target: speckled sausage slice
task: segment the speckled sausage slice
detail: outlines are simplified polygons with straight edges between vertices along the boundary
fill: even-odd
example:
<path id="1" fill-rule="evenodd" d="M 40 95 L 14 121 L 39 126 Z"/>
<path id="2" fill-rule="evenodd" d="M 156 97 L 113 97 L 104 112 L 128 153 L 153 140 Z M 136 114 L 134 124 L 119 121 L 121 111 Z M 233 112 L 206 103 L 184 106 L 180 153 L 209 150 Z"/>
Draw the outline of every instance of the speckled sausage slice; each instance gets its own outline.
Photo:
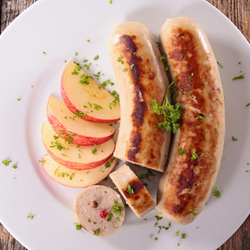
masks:
<path id="1" fill-rule="evenodd" d="M 165 218 L 180 224 L 187 224 L 193 221 L 202 210 L 210 194 L 215 182 L 219 169 L 223 150 L 225 130 L 224 96 L 217 63 L 212 49 L 206 35 L 199 25 L 194 21 L 188 18 L 179 18 L 168 19 L 162 27 L 160 33 L 160 41 L 169 63 L 172 80 L 178 80 L 175 84 L 176 101 L 183 109 L 180 127 L 175 136 L 171 149 L 167 170 L 161 179 L 158 190 L 158 213 Z"/>
<path id="2" fill-rule="evenodd" d="M 127 203 L 136 215 L 140 218 L 144 217 L 144 216 L 152 210 L 156 205 L 153 199 L 145 187 L 140 180 L 128 166 L 124 164 L 124 165 L 119 168 L 119 169 L 115 171 L 110 174 L 110 177 L 120 192 L 123 196 Z"/>
<path id="3" fill-rule="evenodd" d="M 168 81 L 163 63 L 159 59 L 160 53 L 155 41 L 147 28 L 143 24 L 136 22 L 129 22 L 120 24 L 116 26 L 108 41 L 109 53 L 116 79 L 118 91 L 120 96 L 121 118 L 119 132 L 116 149 L 114 154 L 117 158 L 159 171 L 163 173 L 167 157 L 170 140 L 170 133 L 165 131 L 161 130 L 157 124 L 163 121 L 163 117 L 154 113 L 151 107 L 151 102 L 154 98 L 158 103 L 162 104 L 168 84 Z"/>
<path id="4" fill-rule="evenodd" d="M 90 233 L 97 236 L 106 236 L 111 234 L 115 232 L 122 224 L 124 220 L 125 215 L 125 211 L 123 203 L 121 198 L 119 194 L 115 191 L 109 187 L 99 185 L 95 185 L 86 188 L 77 195 L 74 201 L 74 212 L 78 222 L 83 228 Z"/>

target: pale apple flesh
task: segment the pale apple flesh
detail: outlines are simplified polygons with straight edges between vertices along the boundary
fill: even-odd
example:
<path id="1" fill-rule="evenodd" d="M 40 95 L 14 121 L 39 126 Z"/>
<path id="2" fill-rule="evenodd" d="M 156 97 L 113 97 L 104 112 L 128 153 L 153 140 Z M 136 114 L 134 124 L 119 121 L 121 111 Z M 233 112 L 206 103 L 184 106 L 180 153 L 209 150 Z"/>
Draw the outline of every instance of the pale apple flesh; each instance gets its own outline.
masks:
<path id="1" fill-rule="evenodd" d="M 101 86 L 97 83 L 73 62 L 72 61 L 67 64 L 64 70 L 61 80 L 61 94 L 64 101 L 67 107 L 74 113 L 82 114 L 83 119 L 95 122 L 105 123 L 109 123 L 117 121 L 120 119 L 120 105 L 118 101 L 106 90 L 100 87 Z"/>
<path id="2" fill-rule="evenodd" d="M 108 141 L 101 144 L 90 146 L 81 146 L 70 143 L 66 141 L 57 135 L 48 121 L 45 121 L 42 126 L 42 138 L 45 148 L 50 156 L 56 161 L 62 165 L 72 169 L 78 169 L 84 170 L 94 168 L 99 166 L 103 164 L 109 160 L 114 152 L 115 146 L 113 139 L 109 139 Z"/>
<path id="3" fill-rule="evenodd" d="M 42 165 L 45 172 L 51 179 L 63 185 L 71 187 L 80 188 L 85 187 L 99 183 L 101 181 L 106 178 L 113 169 L 115 165 L 117 160 L 113 157 L 107 162 L 103 164 L 98 167 L 88 170 L 76 170 L 70 169 L 56 162 L 53 158 L 48 155 L 43 157 L 42 161 Z"/>
<path id="4" fill-rule="evenodd" d="M 47 103 L 47 117 L 53 129 L 59 136 L 65 140 L 74 144 L 85 146 L 104 143 L 109 140 L 113 136 L 115 132 L 115 128 L 107 124 L 103 123 L 96 123 L 85 120 L 74 114 L 68 109 L 65 103 L 52 96 L 50 96 Z"/>

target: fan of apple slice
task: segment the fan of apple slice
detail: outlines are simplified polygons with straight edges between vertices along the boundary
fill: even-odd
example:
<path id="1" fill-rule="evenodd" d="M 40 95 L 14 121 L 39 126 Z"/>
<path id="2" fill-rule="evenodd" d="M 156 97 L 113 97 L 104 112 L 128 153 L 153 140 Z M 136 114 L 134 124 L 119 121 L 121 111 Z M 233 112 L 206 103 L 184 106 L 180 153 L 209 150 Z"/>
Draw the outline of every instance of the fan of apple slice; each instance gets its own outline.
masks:
<path id="1" fill-rule="evenodd" d="M 45 121 L 42 126 L 42 139 L 45 147 L 49 155 L 56 161 L 62 165 L 69 168 L 74 169 L 84 170 L 93 168 L 97 167 L 106 162 L 110 159 L 113 153 L 115 148 L 115 144 L 113 140 L 114 139 L 110 139 L 104 143 L 91 146 L 82 146 L 76 145 L 66 141 L 57 135 L 48 121 Z"/>
<path id="2" fill-rule="evenodd" d="M 74 144 L 85 146 L 104 143 L 110 139 L 115 134 L 115 129 L 107 124 L 103 123 L 96 123 L 85 120 L 72 113 L 67 107 L 64 102 L 61 101 L 52 96 L 50 96 L 47 103 L 47 117 L 54 131 L 61 137 L 65 140 Z"/>
<path id="3" fill-rule="evenodd" d="M 120 107 L 119 103 L 109 92 L 102 88 L 101 88 L 99 84 L 94 81 L 92 77 L 91 77 L 82 70 L 80 66 L 71 61 L 66 66 L 62 75 L 61 82 L 61 94 L 64 101 L 67 106 L 72 112 L 81 116 L 86 120 L 94 122 L 109 123 L 114 122 L 120 119 Z"/>
<path id="4" fill-rule="evenodd" d="M 117 160 L 115 160 L 117 159 L 112 157 L 109 161 L 104 164 L 103 164 L 98 167 L 88 170 L 76 170 L 70 169 L 58 163 L 52 158 L 48 155 L 43 157 L 42 162 L 43 169 L 50 178 L 59 183 L 66 186 L 79 188 L 88 186 L 93 185 L 100 182 L 101 181 L 106 178 L 113 169 L 115 165 Z"/>

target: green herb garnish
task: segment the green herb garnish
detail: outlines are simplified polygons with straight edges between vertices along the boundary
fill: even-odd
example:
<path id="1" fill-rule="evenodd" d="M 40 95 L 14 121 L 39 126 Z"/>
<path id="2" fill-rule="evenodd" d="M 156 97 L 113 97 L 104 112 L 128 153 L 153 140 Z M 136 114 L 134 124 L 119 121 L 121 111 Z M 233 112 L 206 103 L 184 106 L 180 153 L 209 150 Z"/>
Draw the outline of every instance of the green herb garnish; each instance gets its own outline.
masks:
<path id="1" fill-rule="evenodd" d="M 80 73 L 75 69 L 70 73 L 73 75 L 78 75 Z"/>
<path id="2" fill-rule="evenodd" d="M 17 165 L 15 164 L 13 164 L 12 167 L 13 169 L 17 169 Z"/>
<path id="3" fill-rule="evenodd" d="M 220 198 L 221 197 L 221 193 L 217 186 L 215 185 L 213 190 L 213 194 L 215 197 Z"/>
<path id="4" fill-rule="evenodd" d="M 3 160 L 2 163 L 6 166 L 7 166 L 13 161 L 11 160 Z"/>
<path id="5" fill-rule="evenodd" d="M 198 116 L 194 119 L 199 119 L 204 122 L 205 120 L 206 119 L 202 116 L 200 115 Z"/>
<path id="6" fill-rule="evenodd" d="M 120 58 L 122 57 L 118 57 L 117 62 L 121 63 L 122 64 L 125 62 Z"/>
<path id="7" fill-rule="evenodd" d="M 93 234 L 94 235 L 99 235 L 100 233 L 100 228 L 97 228 Z"/>
<path id="8" fill-rule="evenodd" d="M 159 58 L 160 61 L 165 62 L 166 62 L 166 58 L 165 55 L 161 55 Z"/>
<path id="9" fill-rule="evenodd" d="M 189 212 L 193 214 L 195 217 L 197 215 L 197 211 L 196 213 L 193 209 L 190 209 Z"/>
<path id="10" fill-rule="evenodd" d="M 130 194 L 134 194 L 134 191 L 130 184 L 129 183 L 126 191 L 126 192 Z"/>
<path id="11" fill-rule="evenodd" d="M 184 233 L 182 233 L 181 236 L 182 239 L 185 239 L 186 238 L 186 234 Z"/>
<path id="12" fill-rule="evenodd" d="M 122 205 L 118 205 L 118 203 L 115 199 L 114 201 L 114 204 L 111 209 L 113 213 L 120 215 L 121 215 L 123 208 L 123 206 Z"/>
<path id="13" fill-rule="evenodd" d="M 85 67 L 88 71 L 89 69 L 92 64 L 93 63 L 87 63 L 89 64 L 86 63 L 82 66 Z"/>
<path id="14" fill-rule="evenodd" d="M 158 126 L 163 130 L 172 131 L 173 133 L 177 133 L 176 132 L 180 126 L 180 123 L 181 113 L 183 109 L 183 107 L 182 107 L 177 104 L 171 105 L 168 98 L 168 94 L 170 87 L 178 80 L 174 80 L 168 87 L 166 93 L 162 106 L 158 104 L 156 100 L 152 100 L 152 105 L 151 107 L 155 113 L 159 115 L 163 114 L 164 118 L 164 122 L 160 123 L 158 123 Z"/>
<path id="15" fill-rule="evenodd" d="M 197 152 L 192 152 L 191 156 L 192 154 L 191 160 L 194 160 L 199 158 L 199 156 L 195 153 Z"/>
<path id="16" fill-rule="evenodd" d="M 110 162 L 106 162 L 105 164 L 105 168 L 109 168 L 111 165 L 111 163 Z"/>
<path id="17" fill-rule="evenodd" d="M 217 60 L 217 64 L 222 68 L 223 68 L 222 64 L 218 61 Z"/>
<path id="18" fill-rule="evenodd" d="M 56 147 L 58 151 L 59 150 L 60 151 L 64 149 L 64 150 L 68 150 L 70 148 L 65 148 L 60 142 L 56 140 L 55 142 L 51 142 L 51 147 L 50 145 L 51 148 Z"/>
<path id="19" fill-rule="evenodd" d="M 185 152 L 182 148 L 178 148 L 178 150 L 177 150 L 180 156 L 181 155 L 185 154 Z"/>
<path id="20" fill-rule="evenodd" d="M 156 175 L 149 169 L 148 168 L 147 173 L 142 173 L 139 177 L 139 178 L 142 182 L 144 186 L 147 186 L 147 183 L 145 183 L 144 184 L 143 179 L 148 179 L 146 180 L 150 181 L 149 177 L 152 176 L 154 177 Z"/>
<path id="21" fill-rule="evenodd" d="M 76 230 L 81 230 L 82 228 L 82 226 L 80 224 L 74 223 L 76 227 Z"/>
<path id="22" fill-rule="evenodd" d="M 96 147 L 95 149 L 94 149 L 91 151 L 93 155 L 95 155 L 97 151 Z"/>
<path id="23" fill-rule="evenodd" d="M 101 84 L 100 85 L 98 88 L 101 89 L 101 88 L 105 89 L 106 86 L 109 85 L 113 86 L 115 84 L 109 79 L 105 81 Z"/>
<path id="24" fill-rule="evenodd" d="M 82 84 L 89 85 L 90 81 L 89 83 L 89 79 L 93 79 L 93 77 L 92 77 L 87 74 L 83 74 L 82 76 L 81 74 L 81 78 L 79 82 Z"/>
<path id="25" fill-rule="evenodd" d="M 232 141 L 237 141 L 238 139 L 236 137 L 232 136 Z"/>
<path id="26" fill-rule="evenodd" d="M 107 221 L 111 221 L 113 214 L 112 213 L 108 213 L 107 218 L 108 216 Z"/>
<path id="27" fill-rule="evenodd" d="M 97 110 L 105 109 L 102 107 L 102 106 L 95 103 L 93 103 L 93 108 Z"/>
<path id="28" fill-rule="evenodd" d="M 79 110 L 75 110 L 74 115 L 75 113 L 75 117 L 78 117 L 83 118 L 86 114 L 83 113 L 78 111 Z"/>
<path id="29" fill-rule="evenodd" d="M 163 217 L 156 215 L 155 217 L 157 221 L 164 219 L 163 218 Z"/>
<path id="30" fill-rule="evenodd" d="M 31 214 L 32 213 L 29 213 L 26 218 L 33 220 L 32 219 L 36 216 Z"/>
<path id="31" fill-rule="evenodd" d="M 100 78 L 101 74 L 100 70 L 97 74 L 93 74 L 97 79 L 98 81 Z"/>
<path id="32" fill-rule="evenodd" d="M 240 75 L 235 77 L 231 80 L 243 79 L 246 77 L 244 75 L 246 74 L 242 74 Z"/>
<path id="33" fill-rule="evenodd" d="M 195 73 L 191 73 L 190 78 L 189 76 L 189 81 L 192 81 L 194 74 Z"/>

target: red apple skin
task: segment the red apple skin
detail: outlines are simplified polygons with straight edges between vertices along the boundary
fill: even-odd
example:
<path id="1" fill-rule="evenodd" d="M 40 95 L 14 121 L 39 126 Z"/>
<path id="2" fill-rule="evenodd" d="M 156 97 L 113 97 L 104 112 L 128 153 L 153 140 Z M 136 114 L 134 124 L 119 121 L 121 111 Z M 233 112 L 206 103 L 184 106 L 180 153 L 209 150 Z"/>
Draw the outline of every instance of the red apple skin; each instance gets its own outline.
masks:
<path id="1" fill-rule="evenodd" d="M 48 154 L 57 162 L 62 165 L 68 168 L 76 170 L 88 170 L 99 166 L 103 164 L 109 160 L 113 155 L 114 149 L 113 151 L 109 156 L 101 160 L 93 162 L 85 163 L 81 163 L 64 160 L 54 155 L 52 151 L 44 144 L 45 148 L 46 149 Z"/>
<path id="2" fill-rule="evenodd" d="M 65 140 L 67 139 L 67 133 L 68 135 L 72 133 L 76 136 L 72 137 L 72 143 L 78 145 L 84 146 L 88 146 L 96 144 L 100 144 L 105 142 L 112 138 L 115 132 L 115 129 L 114 132 L 109 136 L 100 138 L 92 137 L 85 136 L 77 134 L 72 131 L 69 130 L 52 115 L 48 107 L 47 105 L 47 117 L 53 129 L 59 136 Z"/>
<path id="3" fill-rule="evenodd" d="M 91 169 L 101 165 L 106 162 L 112 157 L 115 147 L 115 143 L 112 139 L 102 144 L 98 144 L 97 146 L 80 146 L 70 143 L 68 143 L 58 136 L 58 138 L 54 138 L 56 134 L 52 127 L 48 121 L 44 121 L 41 132 L 42 136 L 42 140 L 45 148 L 50 156 L 57 162 L 62 165 L 69 168 L 74 169 L 82 170 Z M 58 149 L 55 145 L 56 140 L 63 148 L 58 150 Z M 98 147 L 98 151 L 97 155 L 93 154 L 92 150 L 97 149 Z M 65 155 L 66 151 L 67 151 L 69 155 Z M 105 152 L 103 155 L 102 151 Z M 80 147 L 85 147 L 81 149 Z M 79 155 L 81 156 L 79 159 Z"/>
<path id="4" fill-rule="evenodd" d="M 81 111 L 75 107 L 69 99 L 64 89 L 63 85 L 63 81 L 61 78 L 61 95 L 64 102 L 70 111 L 71 110 L 74 114 L 76 110 L 77 111 L 80 113 L 82 113 L 82 111 Z M 120 118 L 114 119 L 101 119 L 93 117 L 88 114 L 84 114 L 86 115 L 82 118 L 84 119 L 92 122 L 105 123 L 112 123 L 120 120 Z"/>

